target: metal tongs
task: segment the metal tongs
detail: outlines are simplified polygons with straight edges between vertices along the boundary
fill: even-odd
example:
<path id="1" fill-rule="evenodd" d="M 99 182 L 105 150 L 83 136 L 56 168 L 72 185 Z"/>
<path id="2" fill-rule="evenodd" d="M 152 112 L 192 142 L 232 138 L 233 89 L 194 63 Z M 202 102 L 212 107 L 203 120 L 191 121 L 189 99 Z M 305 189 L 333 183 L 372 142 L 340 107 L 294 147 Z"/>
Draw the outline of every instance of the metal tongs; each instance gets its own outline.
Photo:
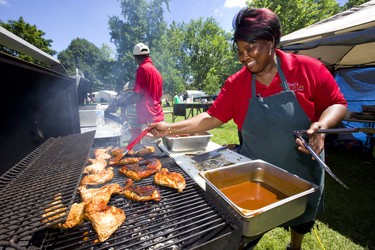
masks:
<path id="1" fill-rule="evenodd" d="M 338 178 L 324 162 L 314 151 L 303 138 L 301 135 L 301 133 L 303 133 L 307 131 L 308 130 L 302 130 L 298 131 L 295 131 L 293 132 L 295 137 L 300 139 L 305 147 L 306 147 L 313 157 L 318 161 L 320 165 L 324 167 L 325 171 L 339 183 L 344 187 L 347 189 L 349 189 L 347 185 Z M 323 131 L 318 131 L 318 133 L 321 132 Z"/>
<path id="2" fill-rule="evenodd" d="M 120 160 L 132 149 L 133 149 L 136 144 L 149 132 L 153 129 L 149 127 L 142 131 L 142 133 L 133 141 L 126 146 L 126 149 L 124 153 L 120 154 L 115 158 L 114 162 L 118 162 Z"/>

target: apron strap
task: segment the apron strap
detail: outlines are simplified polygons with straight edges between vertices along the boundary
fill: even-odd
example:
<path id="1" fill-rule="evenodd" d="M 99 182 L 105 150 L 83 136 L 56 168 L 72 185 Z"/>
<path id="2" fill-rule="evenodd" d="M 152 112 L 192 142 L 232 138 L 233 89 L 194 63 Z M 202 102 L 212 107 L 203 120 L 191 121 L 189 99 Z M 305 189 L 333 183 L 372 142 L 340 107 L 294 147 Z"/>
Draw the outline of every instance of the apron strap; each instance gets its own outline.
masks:
<path id="1" fill-rule="evenodd" d="M 285 90 L 283 91 L 288 91 L 289 89 L 289 87 L 286 80 L 283 70 L 281 68 L 281 62 L 279 56 L 276 55 L 277 63 L 278 72 L 280 76 L 281 80 L 281 87 Z"/>
<path id="2" fill-rule="evenodd" d="M 277 70 L 280 76 L 281 80 L 281 84 L 280 84 L 284 91 L 288 91 L 289 89 L 289 87 L 286 80 L 284 73 L 281 68 L 281 62 L 279 56 L 276 55 L 277 65 Z M 256 77 L 254 73 L 252 73 L 252 78 L 251 82 L 252 88 L 252 93 L 253 93 L 251 98 L 257 97 L 256 96 L 256 88 L 255 77 Z"/>

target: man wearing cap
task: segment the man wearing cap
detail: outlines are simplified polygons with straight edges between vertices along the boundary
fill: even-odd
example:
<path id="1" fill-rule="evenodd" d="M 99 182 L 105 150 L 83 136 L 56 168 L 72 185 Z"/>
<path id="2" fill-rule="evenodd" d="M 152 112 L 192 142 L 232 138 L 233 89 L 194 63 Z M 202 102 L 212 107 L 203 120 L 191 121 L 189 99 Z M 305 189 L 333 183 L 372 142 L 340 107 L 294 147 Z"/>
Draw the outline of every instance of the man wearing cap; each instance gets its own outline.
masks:
<path id="1" fill-rule="evenodd" d="M 138 124 L 140 125 L 141 130 L 147 127 L 149 123 L 151 123 L 164 120 L 164 115 L 161 102 L 163 83 L 161 75 L 154 65 L 151 59 L 149 47 L 142 43 L 139 43 L 134 46 L 133 55 L 138 66 L 136 73 L 136 77 L 135 82 L 134 91 L 137 97 L 137 103 L 136 107 Z"/>
<path id="2" fill-rule="evenodd" d="M 138 66 L 136 73 L 135 83 L 132 95 L 128 95 L 127 98 L 119 99 L 114 106 L 124 108 L 129 105 L 136 103 L 136 108 L 138 129 L 132 129 L 132 140 L 141 133 L 142 130 L 147 127 L 149 123 L 164 121 L 164 116 L 161 99 L 162 95 L 163 83 L 162 76 L 156 68 L 151 60 L 149 47 L 142 43 L 137 43 L 133 49 L 133 55 Z"/>

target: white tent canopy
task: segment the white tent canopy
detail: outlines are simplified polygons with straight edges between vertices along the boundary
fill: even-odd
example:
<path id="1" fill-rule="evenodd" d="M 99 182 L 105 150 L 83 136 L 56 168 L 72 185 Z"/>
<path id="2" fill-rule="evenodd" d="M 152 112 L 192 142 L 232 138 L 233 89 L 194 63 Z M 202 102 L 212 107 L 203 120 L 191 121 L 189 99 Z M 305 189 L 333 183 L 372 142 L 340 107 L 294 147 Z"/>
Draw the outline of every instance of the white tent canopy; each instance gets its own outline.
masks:
<path id="1" fill-rule="evenodd" d="M 296 31 L 282 37 L 280 43 L 280 48 L 285 51 L 289 51 L 293 53 L 308 55 L 317 58 L 326 64 L 329 68 L 334 69 L 361 66 L 375 66 L 375 0 L 371 0 L 365 4 L 355 7 L 312 25 Z"/>

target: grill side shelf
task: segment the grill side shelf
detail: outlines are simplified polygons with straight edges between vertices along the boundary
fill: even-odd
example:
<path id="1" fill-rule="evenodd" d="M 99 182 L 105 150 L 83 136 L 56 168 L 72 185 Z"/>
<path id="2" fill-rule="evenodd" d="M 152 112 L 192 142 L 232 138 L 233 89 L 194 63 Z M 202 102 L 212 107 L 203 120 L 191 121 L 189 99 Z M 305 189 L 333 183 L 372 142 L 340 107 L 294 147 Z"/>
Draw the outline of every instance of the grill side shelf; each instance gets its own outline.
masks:
<path id="1" fill-rule="evenodd" d="M 17 164 L 0 177 L 0 199 L 2 202 L 2 208 L 0 212 L 0 242 L 9 242 L 16 245 L 24 236 L 29 236 L 42 229 L 56 224 L 65 221 L 69 210 L 75 198 L 77 188 L 82 177 L 82 171 L 85 165 L 92 144 L 94 139 L 95 131 L 91 131 L 83 134 L 76 134 L 63 137 L 49 139 Z"/>

